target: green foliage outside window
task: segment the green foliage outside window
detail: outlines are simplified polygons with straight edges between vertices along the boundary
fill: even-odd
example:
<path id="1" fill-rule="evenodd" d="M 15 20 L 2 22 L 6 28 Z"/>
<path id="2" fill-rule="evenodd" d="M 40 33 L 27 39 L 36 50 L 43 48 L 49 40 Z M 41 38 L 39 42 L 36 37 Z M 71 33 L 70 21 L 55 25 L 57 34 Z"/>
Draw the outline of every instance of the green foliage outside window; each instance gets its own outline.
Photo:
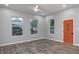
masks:
<path id="1" fill-rule="evenodd" d="M 38 25 L 37 27 L 38 21 L 37 19 L 31 19 L 31 23 L 30 21 L 31 25 L 31 30 L 30 28 L 31 34 L 37 34 L 38 30 L 37 31 Z"/>
<path id="2" fill-rule="evenodd" d="M 50 34 L 54 34 L 54 19 L 50 19 Z"/>

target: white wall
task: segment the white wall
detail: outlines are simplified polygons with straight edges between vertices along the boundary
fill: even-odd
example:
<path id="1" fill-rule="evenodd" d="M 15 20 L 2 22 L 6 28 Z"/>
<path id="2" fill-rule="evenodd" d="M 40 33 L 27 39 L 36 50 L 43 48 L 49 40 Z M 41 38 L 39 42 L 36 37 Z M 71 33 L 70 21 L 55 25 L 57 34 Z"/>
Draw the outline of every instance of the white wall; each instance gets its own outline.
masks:
<path id="1" fill-rule="evenodd" d="M 0 45 L 3 45 L 13 43 L 24 41 L 28 41 L 40 39 L 45 38 L 58 41 L 63 42 L 63 20 L 66 19 L 70 18 L 74 18 L 74 45 L 79 45 L 79 38 L 78 40 L 79 36 L 79 7 L 68 9 L 64 11 L 58 12 L 51 15 L 45 17 L 45 18 L 41 16 L 35 15 L 33 15 L 17 11 L 9 9 L 3 8 L 1 6 L 0 11 Z M 23 28 L 23 34 L 25 35 L 19 36 L 12 36 L 12 27 L 11 20 L 11 16 L 18 16 L 23 17 L 23 23 L 24 21 Z M 31 35 L 30 32 L 30 20 L 29 19 L 34 16 L 38 18 L 38 34 Z M 54 18 L 55 20 L 55 34 L 50 34 L 50 29 L 49 25 L 50 27 L 49 20 L 50 18 Z"/>
<path id="2" fill-rule="evenodd" d="M 24 41 L 29 41 L 33 40 L 40 39 L 44 38 L 44 29 L 43 31 L 44 27 L 43 24 L 44 20 L 43 22 L 43 17 L 41 16 L 36 15 L 32 15 L 25 13 L 13 10 L 4 8 L 1 7 L 0 10 L 0 45 L 2 45 L 14 43 Z M 11 16 L 18 16 L 23 17 L 23 23 L 24 21 L 23 28 L 23 34 L 25 35 L 19 36 L 12 36 L 12 27 L 11 20 Z M 35 34 L 31 35 L 30 32 L 30 20 L 28 20 L 32 17 L 36 17 L 38 20 L 38 34 Z"/>
<path id="3" fill-rule="evenodd" d="M 75 8 L 68 9 L 63 11 L 58 12 L 48 16 L 47 15 L 45 19 L 46 19 L 45 23 L 46 27 L 45 25 L 46 32 L 44 33 L 46 33 L 46 37 L 49 39 L 58 41 L 63 42 L 63 20 L 66 19 L 73 18 L 74 20 L 74 45 L 79 45 L 79 7 L 75 7 Z M 50 27 L 48 26 L 50 26 L 49 22 L 50 20 L 48 19 L 53 18 L 55 19 L 55 34 L 50 34 Z"/>

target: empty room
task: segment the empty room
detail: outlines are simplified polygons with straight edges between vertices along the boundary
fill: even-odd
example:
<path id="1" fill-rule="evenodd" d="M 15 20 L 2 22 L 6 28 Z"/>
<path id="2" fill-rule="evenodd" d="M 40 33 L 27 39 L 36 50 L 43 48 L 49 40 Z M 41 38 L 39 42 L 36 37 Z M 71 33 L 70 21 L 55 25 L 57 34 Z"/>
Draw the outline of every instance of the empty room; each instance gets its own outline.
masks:
<path id="1" fill-rule="evenodd" d="M 79 54 L 79 4 L 0 4 L 0 54 Z"/>

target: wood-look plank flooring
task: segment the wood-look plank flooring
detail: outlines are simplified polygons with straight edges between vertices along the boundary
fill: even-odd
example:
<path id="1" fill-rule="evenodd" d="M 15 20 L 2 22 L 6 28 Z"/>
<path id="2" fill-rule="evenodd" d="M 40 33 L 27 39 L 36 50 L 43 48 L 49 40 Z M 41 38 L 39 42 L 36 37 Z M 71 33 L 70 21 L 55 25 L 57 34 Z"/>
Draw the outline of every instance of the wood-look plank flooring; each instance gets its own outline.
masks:
<path id="1" fill-rule="evenodd" d="M 65 45 L 61 43 L 54 41 L 46 39 L 39 39 L 41 40 L 37 40 L 29 42 L 19 43 L 5 46 L 0 46 L 0 54 L 79 54 L 79 47 L 67 45 Z"/>

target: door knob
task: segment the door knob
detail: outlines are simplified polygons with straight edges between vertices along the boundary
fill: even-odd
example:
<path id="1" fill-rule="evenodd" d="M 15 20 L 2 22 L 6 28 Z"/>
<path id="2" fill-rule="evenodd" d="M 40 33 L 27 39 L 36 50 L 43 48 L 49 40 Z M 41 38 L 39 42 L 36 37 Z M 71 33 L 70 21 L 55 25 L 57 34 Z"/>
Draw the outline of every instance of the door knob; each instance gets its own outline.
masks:
<path id="1" fill-rule="evenodd" d="M 72 33 L 71 33 L 72 35 L 74 34 Z"/>

